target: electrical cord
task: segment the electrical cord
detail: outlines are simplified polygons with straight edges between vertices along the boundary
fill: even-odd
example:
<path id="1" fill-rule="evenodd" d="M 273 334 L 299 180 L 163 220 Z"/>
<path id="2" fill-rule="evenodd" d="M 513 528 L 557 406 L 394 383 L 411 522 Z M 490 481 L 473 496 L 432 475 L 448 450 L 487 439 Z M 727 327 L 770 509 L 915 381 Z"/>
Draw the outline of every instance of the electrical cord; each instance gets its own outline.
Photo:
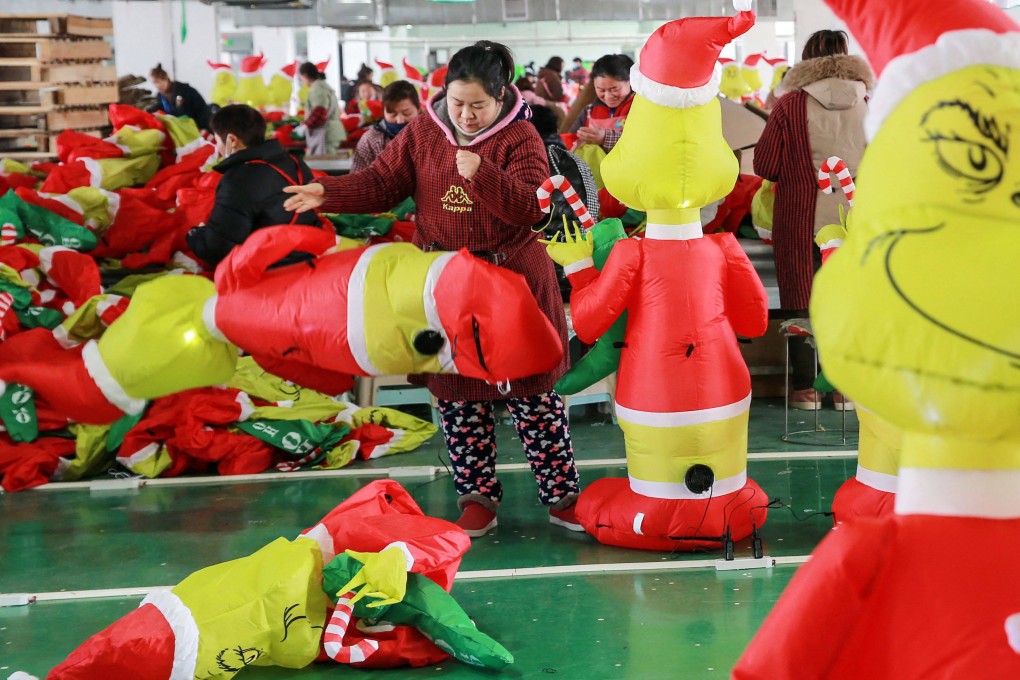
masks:
<path id="1" fill-rule="evenodd" d="M 827 517 L 834 517 L 833 511 L 814 511 L 807 514 L 802 517 L 798 515 L 796 511 L 789 505 L 783 502 L 781 498 L 776 497 L 770 500 L 768 504 L 752 507 L 751 511 L 758 509 L 779 509 L 784 508 L 788 509 L 796 521 L 803 522 L 812 517 L 820 515 Z"/>

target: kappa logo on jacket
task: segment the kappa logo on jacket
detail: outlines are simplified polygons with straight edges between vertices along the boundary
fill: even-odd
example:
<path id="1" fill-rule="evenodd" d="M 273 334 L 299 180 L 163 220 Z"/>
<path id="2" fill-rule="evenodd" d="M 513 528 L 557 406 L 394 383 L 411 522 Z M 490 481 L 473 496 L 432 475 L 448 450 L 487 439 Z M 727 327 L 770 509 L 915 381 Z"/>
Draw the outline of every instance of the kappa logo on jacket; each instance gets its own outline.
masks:
<path id="1" fill-rule="evenodd" d="M 464 213 L 473 211 L 473 202 L 466 193 L 463 187 L 456 185 L 451 185 L 445 194 L 441 199 L 442 207 L 445 210 L 457 213 Z"/>

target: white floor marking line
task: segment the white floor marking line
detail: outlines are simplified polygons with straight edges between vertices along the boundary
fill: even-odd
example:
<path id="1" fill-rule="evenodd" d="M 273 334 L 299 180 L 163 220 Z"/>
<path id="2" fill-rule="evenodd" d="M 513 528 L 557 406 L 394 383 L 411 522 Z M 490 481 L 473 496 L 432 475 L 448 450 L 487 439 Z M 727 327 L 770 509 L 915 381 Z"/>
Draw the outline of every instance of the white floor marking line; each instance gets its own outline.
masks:
<path id="1" fill-rule="evenodd" d="M 456 575 L 456 581 L 472 581 L 535 577 L 546 577 L 570 575 L 601 575 L 619 573 L 655 572 L 700 569 L 715 570 L 715 559 L 683 560 L 597 564 L 588 564 L 484 570 L 462 571 Z M 35 602 L 52 602 L 131 597 L 142 597 L 152 592 L 171 589 L 175 586 L 142 587 L 29 593 L 0 593 L 0 598 L 27 596 Z M 811 555 L 796 555 L 798 556 L 774 557 L 776 567 L 803 565 Z"/>
<path id="2" fill-rule="evenodd" d="M 393 470 L 399 471 L 404 465 L 381 468 L 365 468 L 330 470 L 305 470 L 288 473 L 272 472 L 227 476 L 212 475 L 204 476 L 145 479 L 139 479 L 139 487 L 156 486 L 203 486 L 258 482 L 273 483 L 299 479 L 341 478 L 348 477 L 390 477 Z M 823 450 L 825 451 L 764 452 L 748 453 L 748 460 L 848 459 L 857 457 L 857 450 Z M 105 483 L 118 480 L 95 479 L 90 481 L 53 483 L 33 487 L 30 491 L 88 490 L 99 493 L 103 492 L 126 491 L 131 489 L 115 489 Z M 626 458 L 602 458 L 598 459 L 575 459 L 576 465 L 580 467 L 626 466 Z M 531 466 L 527 463 L 496 464 L 497 472 L 529 471 Z M 432 465 L 432 476 L 443 474 L 446 468 Z M 424 470 L 430 466 L 413 466 Z"/>

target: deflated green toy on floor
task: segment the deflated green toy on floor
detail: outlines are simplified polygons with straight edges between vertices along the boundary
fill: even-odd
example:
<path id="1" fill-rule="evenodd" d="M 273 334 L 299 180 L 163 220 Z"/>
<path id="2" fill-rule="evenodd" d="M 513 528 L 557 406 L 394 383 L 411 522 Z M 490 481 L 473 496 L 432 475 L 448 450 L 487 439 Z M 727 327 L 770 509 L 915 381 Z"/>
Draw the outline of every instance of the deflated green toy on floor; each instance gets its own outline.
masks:
<path id="1" fill-rule="evenodd" d="M 337 600 L 337 607 L 327 627 L 324 640 L 327 654 L 341 662 L 362 661 L 376 652 L 379 644 L 369 638 L 360 639 L 353 645 L 343 645 L 351 614 L 367 621 L 372 625 L 382 622 L 413 627 L 446 652 L 461 662 L 493 670 L 500 670 L 514 662 L 513 656 L 499 643 L 479 630 L 451 595 L 434 582 L 421 574 L 405 572 L 403 553 L 392 547 L 377 554 L 359 553 L 349 550 L 333 559 L 323 570 L 323 589 Z M 355 595 L 351 585 L 360 580 L 365 583 Z M 395 555 L 399 561 L 384 559 L 388 552 Z M 390 587 L 380 587 L 380 583 L 390 583 Z"/>
<path id="2" fill-rule="evenodd" d="M 199 570 L 170 590 L 151 592 L 135 610 L 87 640 L 47 676 L 52 680 L 174 680 L 195 678 L 227 680 L 248 666 L 275 666 L 299 670 L 319 658 L 324 645 L 330 651 L 329 592 L 361 587 L 363 596 L 382 600 L 368 605 L 352 602 L 364 616 L 383 617 L 397 626 L 413 625 L 435 641 L 434 645 L 413 631 L 382 652 L 390 666 L 438 662 L 451 654 L 468 663 L 499 669 L 513 659 L 499 644 L 479 632 L 443 588 L 449 587 L 471 540 L 451 522 L 426 516 L 405 489 L 395 482 L 382 479 L 365 486 L 293 540 L 278 538 L 253 554 Z M 21 672 L 12 677 L 29 678 Z"/>

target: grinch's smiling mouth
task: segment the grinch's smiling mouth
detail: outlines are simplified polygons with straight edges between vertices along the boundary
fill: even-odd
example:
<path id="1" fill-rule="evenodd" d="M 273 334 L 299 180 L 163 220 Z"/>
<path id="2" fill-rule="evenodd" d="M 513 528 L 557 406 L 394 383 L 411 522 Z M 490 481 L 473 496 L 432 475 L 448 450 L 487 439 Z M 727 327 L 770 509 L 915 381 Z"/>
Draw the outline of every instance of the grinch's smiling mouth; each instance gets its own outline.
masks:
<path id="1" fill-rule="evenodd" d="M 894 264 L 894 254 L 902 252 L 904 242 L 913 242 L 913 237 L 936 234 L 946 228 L 945 223 L 925 229 L 903 230 L 887 234 L 872 241 L 868 248 L 869 252 L 884 241 L 891 240 L 885 255 L 885 269 L 887 277 L 896 293 L 919 315 L 944 331 L 961 339 L 995 353 L 1012 359 L 1014 367 L 1020 368 L 1020 352 L 1001 346 L 995 342 L 981 337 L 983 328 L 975 324 L 966 325 L 965 311 L 945 302 L 946 296 L 935 293 L 930 285 L 926 289 L 914 282 L 913 286 L 907 285 L 905 273 L 909 270 L 917 271 L 924 259 L 910 254 L 901 257 Z M 951 281 L 942 281 L 943 286 L 953 285 Z M 911 294 L 910 287 L 917 290 L 919 294 Z M 943 308 L 939 309 L 939 302 L 943 302 Z M 919 297 L 927 298 L 922 302 Z"/>

